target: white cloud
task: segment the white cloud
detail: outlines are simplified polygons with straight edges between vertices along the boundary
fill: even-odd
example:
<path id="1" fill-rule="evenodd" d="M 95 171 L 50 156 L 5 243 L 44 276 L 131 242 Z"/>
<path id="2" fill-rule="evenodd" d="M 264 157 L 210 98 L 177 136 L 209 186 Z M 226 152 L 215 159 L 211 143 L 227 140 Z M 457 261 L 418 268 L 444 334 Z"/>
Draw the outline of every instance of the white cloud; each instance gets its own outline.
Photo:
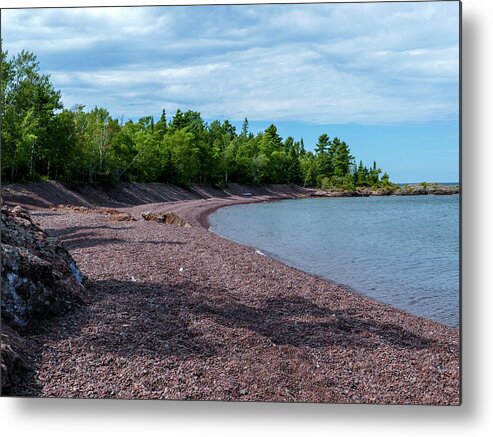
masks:
<path id="1" fill-rule="evenodd" d="M 207 119 L 217 117 L 307 121 L 319 123 L 381 123 L 447 119 L 456 118 L 458 113 L 458 5 L 453 2 L 435 3 L 298 5 L 183 8 L 115 8 L 5 11 L 2 19 L 5 45 L 12 54 L 24 48 L 34 51 L 46 65 L 56 87 L 61 87 L 66 105 L 78 102 L 106 107 L 116 114 L 141 115 L 158 112 L 165 105 L 169 112 L 179 107 L 200 110 Z"/>

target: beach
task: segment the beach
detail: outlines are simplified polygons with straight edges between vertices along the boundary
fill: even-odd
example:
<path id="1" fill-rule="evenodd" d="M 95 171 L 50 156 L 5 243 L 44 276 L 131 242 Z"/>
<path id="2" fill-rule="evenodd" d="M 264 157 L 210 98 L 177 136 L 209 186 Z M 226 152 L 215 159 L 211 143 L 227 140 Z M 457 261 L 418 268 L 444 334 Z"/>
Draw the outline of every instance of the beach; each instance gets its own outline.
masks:
<path id="1" fill-rule="evenodd" d="M 58 193 L 56 199 L 28 190 L 3 196 L 11 203 L 22 203 L 29 208 L 34 221 L 50 235 L 59 237 L 86 278 L 87 304 L 47 322 L 42 331 L 28 335 L 32 369 L 11 394 L 18 396 L 98 398 L 179 399 L 308 402 L 452 405 L 460 404 L 460 363 L 459 330 L 415 316 L 362 296 L 342 286 L 310 275 L 260 254 L 254 250 L 224 239 L 208 231 L 208 215 L 222 206 L 307 196 L 303 189 L 253 190 L 237 186 L 234 192 L 224 195 L 208 191 L 206 196 L 186 195 L 174 189 L 175 195 L 160 199 L 150 195 L 144 205 L 129 201 L 135 194 L 107 197 L 114 202 L 91 198 L 82 192 Z M 144 220 L 141 214 L 145 213 L 173 212 L 192 226 L 185 227 Z M 96 204 L 131 214 L 137 221 L 114 221 L 108 214 L 96 213 L 89 207 Z M 87 211 L 53 208 L 57 203 L 86 205 Z"/>

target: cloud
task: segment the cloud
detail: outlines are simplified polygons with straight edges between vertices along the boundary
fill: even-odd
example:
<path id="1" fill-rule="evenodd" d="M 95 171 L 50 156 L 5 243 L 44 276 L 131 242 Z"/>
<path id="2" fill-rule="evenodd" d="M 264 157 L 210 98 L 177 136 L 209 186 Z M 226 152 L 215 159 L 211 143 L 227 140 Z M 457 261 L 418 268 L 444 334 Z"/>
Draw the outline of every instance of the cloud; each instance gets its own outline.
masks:
<path id="1" fill-rule="evenodd" d="M 316 123 L 390 123 L 453 119 L 458 117 L 458 2 L 437 2 L 433 3 L 405 3 L 290 5 L 254 5 L 236 6 L 9 10 L 2 13 L 3 45 L 13 54 L 25 48 L 38 54 L 42 69 L 51 74 L 55 87 L 61 88 L 66 106 L 77 103 L 107 107 L 114 115 L 123 114 L 133 117 L 159 112 L 164 105 L 170 113 L 178 108 L 199 110 L 207 118 L 241 119 L 246 116 L 258 120 L 295 120 Z"/>

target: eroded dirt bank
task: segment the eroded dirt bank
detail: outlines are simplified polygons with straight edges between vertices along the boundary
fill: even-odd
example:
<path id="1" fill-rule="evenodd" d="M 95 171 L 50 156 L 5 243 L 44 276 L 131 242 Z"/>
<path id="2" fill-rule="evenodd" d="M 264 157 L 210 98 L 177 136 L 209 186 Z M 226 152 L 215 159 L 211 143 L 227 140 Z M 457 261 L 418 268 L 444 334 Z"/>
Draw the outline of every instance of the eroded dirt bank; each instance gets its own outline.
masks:
<path id="1" fill-rule="evenodd" d="M 194 200 L 217 199 L 229 200 L 248 197 L 282 198 L 287 197 L 303 197 L 316 193 L 313 189 L 284 185 L 266 185 L 255 187 L 236 184 L 230 184 L 224 188 L 196 185 L 182 186 L 160 183 L 122 183 L 112 186 L 91 185 L 79 186 L 69 185 L 54 181 L 46 181 L 24 184 L 10 184 L 2 186 L 2 202 L 13 205 L 19 205 L 29 209 L 38 208 L 49 208 L 61 204 L 67 204 L 76 206 L 95 207 L 120 208 L 148 204 Z"/>

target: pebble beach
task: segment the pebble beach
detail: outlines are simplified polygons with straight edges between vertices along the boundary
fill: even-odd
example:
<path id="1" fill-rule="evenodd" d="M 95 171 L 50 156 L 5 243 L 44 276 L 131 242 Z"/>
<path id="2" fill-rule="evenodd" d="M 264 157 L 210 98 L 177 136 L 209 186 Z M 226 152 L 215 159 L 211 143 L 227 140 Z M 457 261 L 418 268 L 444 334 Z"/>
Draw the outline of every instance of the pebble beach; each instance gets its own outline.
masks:
<path id="1" fill-rule="evenodd" d="M 248 198 L 237 196 L 156 203 L 118 208 L 137 219 L 133 221 L 116 221 L 106 214 L 34 207 L 30 212 L 34 221 L 51 235 L 59 237 L 85 276 L 86 304 L 47 322 L 42 330 L 27 337 L 32 370 L 12 394 L 16 396 L 139 399 L 174 399 L 348 403 L 459 405 L 460 401 L 460 347 L 458 330 L 402 311 L 362 296 L 340 285 L 312 276 L 209 232 L 207 218 L 211 212 L 225 205 L 272 200 L 272 195 L 255 195 Z M 192 226 L 186 227 L 143 220 L 142 212 L 175 212 Z"/>

